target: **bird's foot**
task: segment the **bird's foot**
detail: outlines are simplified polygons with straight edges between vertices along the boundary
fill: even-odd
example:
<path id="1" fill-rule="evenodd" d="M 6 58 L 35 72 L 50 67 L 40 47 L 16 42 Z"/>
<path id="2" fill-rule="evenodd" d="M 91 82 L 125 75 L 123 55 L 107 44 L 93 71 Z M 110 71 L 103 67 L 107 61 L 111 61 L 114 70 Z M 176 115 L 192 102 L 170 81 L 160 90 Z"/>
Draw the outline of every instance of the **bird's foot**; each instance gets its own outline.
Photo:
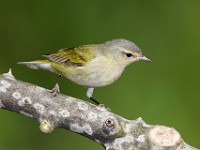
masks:
<path id="1" fill-rule="evenodd" d="M 111 111 L 111 109 L 107 107 L 104 106 L 106 105 L 99 103 L 99 101 L 98 100 L 92 97 L 90 97 L 90 101 L 91 99 L 97 106 L 97 107 L 108 110 L 109 111 Z"/>
<path id="2" fill-rule="evenodd" d="M 88 98 L 93 101 L 96 105 L 100 105 L 101 104 L 97 101 L 99 100 L 94 99 L 96 98 L 90 97 Z"/>
<path id="3" fill-rule="evenodd" d="M 104 109 L 106 109 L 106 110 L 111 112 L 111 109 L 107 107 L 103 104 L 99 104 L 96 106 Z"/>
<path id="4" fill-rule="evenodd" d="M 106 111 L 111 111 L 111 109 L 106 107 L 105 106 L 105 105 L 100 103 L 98 100 L 93 97 L 92 98 L 93 94 L 94 88 L 90 87 L 90 89 L 89 87 L 86 93 L 87 97 L 94 102 L 97 106 L 98 107 L 104 109 L 108 110 Z"/>
<path id="5" fill-rule="evenodd" d="M 48 92 L 53 94 L 53 96 L 56 96 L 60 94 L 60 89 L 58 84 L 57 82 L 52 90 L 48 90 Z"/>
<path id="6" fill-rule="evenodd" d="M 58 74 L 58 78 L 61 78 L 63 76 L 60 74 Z"/>

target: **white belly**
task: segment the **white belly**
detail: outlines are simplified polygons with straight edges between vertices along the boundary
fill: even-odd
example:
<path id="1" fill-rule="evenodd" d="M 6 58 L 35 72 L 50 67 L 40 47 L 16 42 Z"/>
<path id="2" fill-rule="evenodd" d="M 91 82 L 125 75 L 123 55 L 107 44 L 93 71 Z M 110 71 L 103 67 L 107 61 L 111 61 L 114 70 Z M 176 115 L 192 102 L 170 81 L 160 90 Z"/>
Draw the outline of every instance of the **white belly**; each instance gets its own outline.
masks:
<path id="1" fill-rule="evenodd" d="M 124 69 L 123 67 L 119 67 L 119 65 L 118 64 L 111 61 L 106 60 L 103 58 L 99 58 L 99 59 L 95 59 L 86 65 L 81 67 L 78 67 L 73 75 L 65 75 L 66 77 L 67 78 L 76 83 L 80 85 L 86 86 L 89 87 L 96 87 L 105 86 L 110 84 L 117 80 L 121 75 Z M 100 61 L 98 60 L 100 59 Z"/>

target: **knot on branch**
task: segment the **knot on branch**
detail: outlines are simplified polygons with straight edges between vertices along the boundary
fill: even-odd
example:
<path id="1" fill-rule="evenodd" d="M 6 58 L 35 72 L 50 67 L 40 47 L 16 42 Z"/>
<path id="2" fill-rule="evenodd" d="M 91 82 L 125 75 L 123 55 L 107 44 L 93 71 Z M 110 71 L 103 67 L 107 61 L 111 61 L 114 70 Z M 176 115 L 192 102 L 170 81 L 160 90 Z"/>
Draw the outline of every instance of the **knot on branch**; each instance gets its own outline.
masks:
<path id="1" fill-rule="evenodd" d="M 46 120 L 41 120 L 40 122 L 40 126 L 39 127 L 42 132 L 47 133 L 51 133 L 51 131 L 53 131 L 55 127 L 54 126 L 53 124 Z"/>
<path id="2" fill-rule="evenodd" d="M 108 118 L 105 122 L 105 126 L 109 128 L 116 126 L 115 125 L 115 123 L 113 119 L 112 118 Z"/>
<path id="3" fill-rule="evenodd" d="M 112 117 L 113 118 L 109 117 L 105 120 L 105 121 L 103 125 L 102 130 L 104 134 L 103 134 L 105 138 L 109 138 L 113 137 L 117 135 L 120 135 L 123 131 L 121 126 L 117 120 L 116 118 Z"/>
<path id="4" fill-rule="evenodd" d="M 163 126 L 156 126 L 150 130 L 148 135 L 149 139 L 150 143 L 151 141 L 152 147 L 163 147 L 161 148 L 159 149 L 176 149 L 179 145 L 180 147 L 181 140 L 182 142 L 180 134 L 173 128 L 171 128 Z"/>

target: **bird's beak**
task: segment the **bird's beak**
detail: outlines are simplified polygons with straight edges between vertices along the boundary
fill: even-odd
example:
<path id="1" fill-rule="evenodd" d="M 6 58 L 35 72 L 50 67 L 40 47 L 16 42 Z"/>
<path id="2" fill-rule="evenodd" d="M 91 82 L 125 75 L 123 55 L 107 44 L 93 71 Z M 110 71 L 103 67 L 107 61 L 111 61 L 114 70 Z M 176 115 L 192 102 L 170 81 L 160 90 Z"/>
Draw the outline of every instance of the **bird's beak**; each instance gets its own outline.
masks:
<path id="1" fill-rule="evenodd" d="M 140 60 L 142 60 L 151 62 L 153 61 L 148 58 L 144 56 L 140 56 L 139 59 Z"/>

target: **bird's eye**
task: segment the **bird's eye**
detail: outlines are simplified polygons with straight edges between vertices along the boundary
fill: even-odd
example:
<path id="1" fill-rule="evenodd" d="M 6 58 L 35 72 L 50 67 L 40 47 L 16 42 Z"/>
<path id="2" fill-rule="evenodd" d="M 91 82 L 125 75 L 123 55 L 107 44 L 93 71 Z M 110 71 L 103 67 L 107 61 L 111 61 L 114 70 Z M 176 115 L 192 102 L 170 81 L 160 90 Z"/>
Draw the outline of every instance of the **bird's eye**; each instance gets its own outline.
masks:
<path id="1" fill-rule="evenodd" d="M 130 53 L 126 53 L 127 58 L 128 57 L 132 57 L 133 55 Z"/>

